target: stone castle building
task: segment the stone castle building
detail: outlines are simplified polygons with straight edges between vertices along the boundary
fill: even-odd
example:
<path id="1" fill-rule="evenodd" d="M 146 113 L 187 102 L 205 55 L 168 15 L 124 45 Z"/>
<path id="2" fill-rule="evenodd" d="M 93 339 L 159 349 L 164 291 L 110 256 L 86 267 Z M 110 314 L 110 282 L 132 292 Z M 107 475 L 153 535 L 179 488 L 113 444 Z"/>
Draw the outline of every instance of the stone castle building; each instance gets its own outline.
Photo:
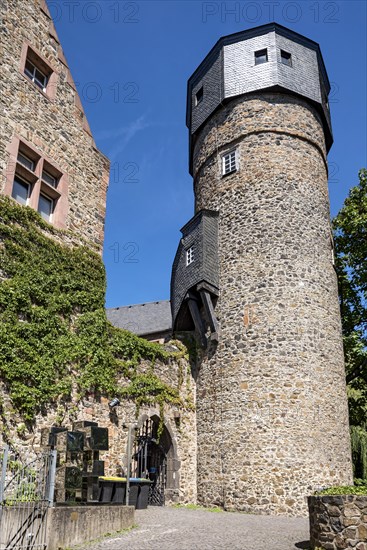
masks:
<path id="1" fill-rule="evenodd" d="M 157 405 L 141 406 L 137 418 L 140 430 L 150 430 L 148 452 L 157 462 L 168 501 L 194 502 L 250 512 L 301 515 L 306 511 L 305 496 L 320 486 L 350 484 L 352 476 L 343 354 L 336 277 L 333 265 L 327 182 L 327 153 L 333 142 L 327 98 L 330 86 L 318 44 L 275 23 L 221 38 L 188 81 L 187 120 L 190 138 L 190 172 L 194 178 L 195 214 L 182 230 L 182 236 L 173 265 L 170 301 L 107 309 L 107 317 L 114 324 L 150 340 L 166 342 L 173 336 L 189 338 L 195 335 L 196 343 L 190 362 L 177 343 L 167 343 L 174 357 L 153 366 L 164 382 L 180 389 L 180 396 L 191 404 L 188 408 L 166 405 L 161 445 L 155 444 L 161 411 Z M 75 240 L 102 252 L 109 160 L 97 149 L 45 1 L 8 0 L 3 3 L 0 158 L 2 163 L 0 192 L 38 211 L 44 220 L 58 229 L 70 230 L 60 234 L 66 245 Z M 136 415 L 134 403 L 127 403 L 119 417 L 111 415 L 108 396 L 73 403 L 74 411 L 64 410 L 63 424 L 76 419 L 94 420 L 109 428 L 111 446 L 106 459 L 107 473 L 115 473 L 126 444 L 126 435 L 120 427 Z M 38 432 L 21 437 L 16 431 L 7 394 L 3 397 L 2 419 L 9 420 L 13 439 L 24 449 L 39 446 Z M 37 428 L 60 423 L 60 412 L 52 409 L 37 417 Z M 143 374 L 151 372 L 152 364 L 143 361 L 138 367 Z"/>
<path id="2" fill-rule="evenodd" d="M 20 1 L 16 0 L 7 0 L 1 4 L 2 16 L 2 60 L 0 89 L 1 105 L 0 157 L 2 162 L 0 192 L 14 198 L 17 202 L 37 210 L 45 220 L 57 228 L 71 230 L 76 237 L 84 240 L 101 252 L 103 244 L 106 196 L 109 176 L 109 161 L 97 148 L 92 135 L 78 94 L 45 0 Z"/>

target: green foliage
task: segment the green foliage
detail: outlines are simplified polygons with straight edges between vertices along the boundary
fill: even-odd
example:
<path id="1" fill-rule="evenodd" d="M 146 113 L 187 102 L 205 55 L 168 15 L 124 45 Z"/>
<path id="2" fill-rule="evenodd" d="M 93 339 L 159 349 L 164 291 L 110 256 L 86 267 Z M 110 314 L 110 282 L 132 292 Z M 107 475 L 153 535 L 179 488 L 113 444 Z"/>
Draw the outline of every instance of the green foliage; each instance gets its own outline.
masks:
<path id="1" fill-rule="evenodd" d="M 352 454 L 354 470 L 354 477 L 361 478 L 367 480 L 367 433 L 365 429 L 360 426 L 351 426 L 351 438 Z"/>
<path id="2" fill-rule="evenodd" d="M 148 342 L 128 332 L 115 328 L 107 321 L 104 307 L 105 285 L 105 270 L 100 256 L 88 247 L 79 245 L 66 246 L 59 243 L 60 232 L 42 220 L 38 213 L 29 208 L 21 207 L 7 197 L 0 197 L 0 377 L 8 390 L 14 407 L 29 421 L 45 406 L 61 398 L 69 399 L 73 388 L 78 390 L 81 396 L 87 393 L 113 395 L 136 399 L 137 404 L 157 402 L 179 402 L 178 392 L 160 381 L 153 373 L 149 375 L 136 375 L 136 367 L 141 359 L 167 361 L 176 354 L 168 353 L 160 345 Z M 118 388 L 118 380 L 122 375 L 127 378 L 128 386 Z"/>
<path id="3" fill-rule="evenodd" d="M 341 486 L 331 487 L 315 493 L 315 494 L 320 496 L 325 495 L 367 495 L 367 483 L 362 485 L 348 486 Z"/>
<path id="4" fill-rule="evenodd" d="M 362 169 L 359 173 L 359 184 L 352 188 L 341 210 L 333 221 L 336 258 L 336 267 L 338 275 L 339 289 L 347 376 L 349 404 L 354 466 L 357 475 L 363 475 L 367 480 L 367 427 L 366 423 L 367 413 L 367 169 Z"/>

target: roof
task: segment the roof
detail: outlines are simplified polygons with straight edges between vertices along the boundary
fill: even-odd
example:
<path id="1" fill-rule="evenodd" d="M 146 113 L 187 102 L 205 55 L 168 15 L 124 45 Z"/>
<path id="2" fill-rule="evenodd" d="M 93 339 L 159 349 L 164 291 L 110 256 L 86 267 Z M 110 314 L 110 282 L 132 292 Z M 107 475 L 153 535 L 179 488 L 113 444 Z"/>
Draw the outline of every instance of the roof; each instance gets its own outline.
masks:
<path id="1" fill-rule="evenodd" d="M 172 330 L 172 321 L 170 301 L 166 300 L 159 301 L 113 308 L 106 308 L 107 319 L 116 327 L 125 329 L 141 336 L 156 333 L 166 332 Z"/>
<path id="2" fill-rule="evenodd" d="M 202 76 L 206 72 L 221 49 L 225 46 L 251 38 L 272 32 L 276 33 L 316 51 L 320 70 L 326 85 L 327 93 L 330 93 L 330 84 L 323 59 L 319 44 L 312 40 L 294 31 L 275 22 L 272 22 L 228 35 L 221 36 L 188 80 L 187 89 L 186 123 L 189 128 L 191 124 L 191 120 L 190 97 L 191 99 L 190 89 Z"/>

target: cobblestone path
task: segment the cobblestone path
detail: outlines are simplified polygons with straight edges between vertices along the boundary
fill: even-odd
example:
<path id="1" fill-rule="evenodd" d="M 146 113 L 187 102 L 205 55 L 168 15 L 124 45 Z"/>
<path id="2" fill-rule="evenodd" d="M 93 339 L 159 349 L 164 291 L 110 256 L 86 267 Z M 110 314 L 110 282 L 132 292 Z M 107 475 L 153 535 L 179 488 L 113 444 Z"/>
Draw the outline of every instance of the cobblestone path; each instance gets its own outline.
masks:
<path id="1" fill-rule="evenodd" d="M 283 517 L 250 515 L 237 513 L 215 512 L 165 507 L 150 507 L 146 510 L 135 510 L 135 523 L 137 527 L 128 532 L 115 537 L 106 539 L 94 545 L 88 545 L 88 550 L 236 550 L 291 550 L 308 549 L 308 520 L 304 518 L 291 518 Z"/>

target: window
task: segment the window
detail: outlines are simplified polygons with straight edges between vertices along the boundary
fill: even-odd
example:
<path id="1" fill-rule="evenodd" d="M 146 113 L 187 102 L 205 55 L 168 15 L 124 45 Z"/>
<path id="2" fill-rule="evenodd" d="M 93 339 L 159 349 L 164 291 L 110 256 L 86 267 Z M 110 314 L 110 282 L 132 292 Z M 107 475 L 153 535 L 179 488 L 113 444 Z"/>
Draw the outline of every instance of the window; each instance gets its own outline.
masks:
<path id="1" fill-rule="evenodd" d="M 291 54 L 285 51 L 281 50 L 280 52 L 281 58 L 281 63 L 288 66 L 292 66 L 292 61 Z"/>
<path id="2" fill-rule="evenodd" d="M 263 50 L 256 51 L 254 55 L 255 55 L 255 65 L 263 64 L 264 63 L 268 61 L 268 58 L 267 49 L 263 49 Z"/>
<path id="3" fill-rule="evenodd" d="M 222 175 L 226 175 L 237 170 L 236 161 L 236 151 L 234 150 L 229 153 L 224 155 L 222 158 Z"/>
<path id="4" fill-rule="evenodd" d="M 17 176 L 15 176 L 13 184 L 12 193 L 12 197 L 18 202 L 23 205 L 27 204 L 30 193 L 30 184 L 24 181 Z"/>
<path id="5" fill-rule="evenodd" d="M 42 173 L 42 181 L 55 188 L 57 187 L 57 185 L 58 181 L 56 177 L 45 170 L 43 170 Z"/>
<path id="6" fill-rule="evenodd" d="M 194 260 L 194 247 L 192 246 L 186 250 L 186 266 L 190 265 Z"/>
<path id="7" fill-rule="evenodd" d="M 197 106 L 203 99 L 203 87 L 201 87 L 197 92 L 195 95 L 195 106 Z"/>
<path id="8" fill-rule="evenodd" d="M 41 92 L 45 94 L 49 99 L 54 100 L 56 92 L 57 74 L 53 69 L 47 59 L 38 54 L 31 44 L 24 40 L 21 55 L 19 69 L 24 76 L 29 81 Z"/>
<path id="9" fill-rule="evenodd" d="M 48 76 L 39 69 L 27 58 L 25 65 L 24 71 L 27 76 L 40 88 L 45 92 L 47 87 L 48 80 Z"/>
<path id="10" fill-rule="evenodd" d="M 49 222 L 51 221 L 51 219 L 54 207 L 54 200 L 42 194 L 40 194 L 39 198 L 38 207 L 38 211 L 43 219 Z"/>
<path id="11" fill-rule="evenodd" d="M 4 193 L 10 196 L 20 204 L 38 211 L 44 220 L 59 228 L 65 228 L 68 205 L 67 187 L 68 183 L 67 176 L 56 167 L 51 159 L 47 159 L 30 143 L 15 136 L 9 148 L 10 156 L 5 182 Z"/>
<path id="12" fill-rule="evenodd" d="M 27 168 L 31 171 L 34 171 L 34 167 L 35 165 L 34 161 L 25 154 L 20 151 L 19 150 L 17 158 L 18 162 Z"/>

